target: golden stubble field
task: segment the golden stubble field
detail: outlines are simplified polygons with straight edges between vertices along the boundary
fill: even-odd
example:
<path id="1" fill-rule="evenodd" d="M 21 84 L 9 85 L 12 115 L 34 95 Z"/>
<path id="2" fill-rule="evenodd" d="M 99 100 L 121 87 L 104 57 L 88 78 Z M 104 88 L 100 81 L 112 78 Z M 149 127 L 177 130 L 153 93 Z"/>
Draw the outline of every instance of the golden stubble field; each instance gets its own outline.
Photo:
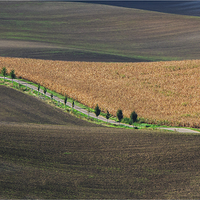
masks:
<path id="1" fill-rule="evenodd" d="M 125 63 L 112 63 L 90 62 L 75 62 L 59 61 L 13 58 L 0 57 L 0 68 L 6 67 L 9 73 L 13 68 L 17 76 L 38 83 L 50 89 L 69 96 L 86 105 L 94 108 L 97 103 L 103 112 L 107 110 L 114 116 L 118 109 L 122 109 L 125 116 L 129 117 L 131 112 L 135 110 L 139 116 L 148 119 L 150 123 L 158 122 L 172 125 L 200 127 L 199 119 L 200 113 L 200 88 L 199 83 L 200 79 L 199 75 L 200 71 L 200 60 L 171 61 L 161 62 Z"/>

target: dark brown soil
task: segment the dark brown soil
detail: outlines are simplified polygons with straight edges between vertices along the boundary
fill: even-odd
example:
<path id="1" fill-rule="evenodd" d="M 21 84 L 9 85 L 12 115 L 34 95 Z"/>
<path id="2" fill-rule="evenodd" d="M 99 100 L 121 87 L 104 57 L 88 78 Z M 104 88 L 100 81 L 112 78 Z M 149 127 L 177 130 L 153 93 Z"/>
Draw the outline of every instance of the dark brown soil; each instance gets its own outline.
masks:
<path id="1" fill-rule="evenodd" d="M 194 59 L 199 59 L 199 30 L 199 17 L 195 17 L 162 13 L 131 8 L 125 8 L 121 7 L 88 3 L 74 2 L 0 2 L 0 18 L 1 22 L 0 31 L 0 56 L 9 57 L 22 57 L 46 59 L 78 61 L 134 62 L 143 61 L 177 60 Z M 17 44 L 10 46 L 8 43 L 10 42 Z M 26 46 L 22 44 L 28 42 Z M 19 44 L 14 43 L 17 41 Z"/>
<path id="2" fill-rule="evenodd" d="M 33 123 L 42 124 L 49 124 L 68 125 L 73 126 L 71 125 L 86 126 L 97 126 L 99 125 L 92 124 L 84 121 L 72 116 L 71 115 L 49 105 L 43 102 L 32 96 L 30 96 L 16 90 L 0 85 L 0 123 L 5 122 Z"/>
<path id="3" fill-rule="evenodd" d="M 111 198 L 124 199 L 128 198 L 135 199 L 135 198 L 160 199 L 185 198 L 190 199 L 194 198 L 199 199 L 200 189 L 200 171 L 199 167 L 200 161 L 200 136 L 192 134 L 181 134 L 148 130 L 135 130 L 119 129 L 100 127 L 88 126 L 89 123 L 80 120 L 54 109 L 50 111 L 48 106 L 33 97 L 29 97 L 14 90 L 1 86 L 0 99 L 1 104 L 0 108 L 6 115 L 14 110 L 14 115 L 19 117 L 22 122 L 13 122 L 13 118 L 7 118 L 8 122 L 6 122 L 1 113 L 0 134 L 0 167 L 1 177 L 0 192 L 1 190 L 0 198 L 19 198 L 68 199 Z M 43 123 L 62 124 L 66 125 L 37 124 L 25 122 L 37 122 L 38 113 L 42 114 L 40 119 Z M 31 117 L 26 121 L 24 115 L 27 113 L 22 108 L 26 108 Z M 58 118 L 63 122 L 59 123 L 55 118 Z M 31 99 L 33 107 L 29 104 Z M 67 120 L 62 120 L 65 115 Z M 49 118 L 49 114 L 55 116 Z M 15 97 L 15 101 L 10 99 Z M 2 110 L 2 106 L 6 108 Z M 47 116 L 48 120 L 44 120 Z"/>

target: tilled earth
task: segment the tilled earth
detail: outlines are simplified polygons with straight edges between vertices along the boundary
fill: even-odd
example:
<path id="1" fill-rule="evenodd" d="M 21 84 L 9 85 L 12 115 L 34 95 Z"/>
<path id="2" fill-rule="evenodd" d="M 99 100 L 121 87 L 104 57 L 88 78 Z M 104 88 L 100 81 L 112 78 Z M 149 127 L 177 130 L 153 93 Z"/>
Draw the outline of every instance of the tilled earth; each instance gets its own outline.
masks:
<path id="1" fill-rule="evenodd" d="M 1 192 L 0 198 L 48 198 L 52 199 L 65 198 L 155 198 L 199 198 L 200 170 L 199 172 L 200 156 L 200 147 L 199 149 L 200 138 L 198 134 L 183 134 L 171 133 L 164 131 L 140 130 L 133 130 L 108 128 L 93 124 L 77 119 L 70 115 L 59 110 L 55 109 L 33 97 L 21 93 L 12 89 L 0 86 L 0 117 L 1 121 L 0 126 L 0 150 Z M 14 116 L 19 118 L 19 120 L 14 120 Z M 23 108 L 27 109 L 19 109 L 19 105 Z M 41 119 L 37 118 L 41 113 Z M 3 115 L 7 116 L 5 121 Z"/>
<path id="2" fill-rule="evenodd" d="M 80 61 L 132 62 L 147 61 L 174 60 L 199 59 L 199 17 L 188 16 L 184 15 L 184 10 L 191 10 L 188 14 L 199 13 L 199 3 L 190 6 L 176 3 L 176 7 L 172 6 L 168 6 L 167 11 L 158 8 L 167 6 L 159 5 L 155 6 L 159 12 L 147 11 L 152 6 L 147 3 L 147 7 L 132 7 L 126 8 L 122 7 L 79 2 L 0 2 L 0 18 L 1 22 L 0 31 L 0 56 L 9 57 L 38 58 L 38 59 Z M 178 15 L 174 14 L 168 14 L 174 10 L 179 10 Z M 118 4 L 115 1 L 114 5 Z"/>
<path id="3" fill-rule="evenodd" d="M 4 122 L 9 123 L 13 122 L 22 123 L 48 124 L 66 125 L 70 125 L 87 126 L 92 127 L 90 126 L 98 127 L 98 125 L 89 123 L 72 116 L 58 109 L 54 108 L 52 110 L 52 106 L 49 105 L 32 96 L 30 96 L 16 90 L 0 85 L 0 121 L 1 125 Z"/>

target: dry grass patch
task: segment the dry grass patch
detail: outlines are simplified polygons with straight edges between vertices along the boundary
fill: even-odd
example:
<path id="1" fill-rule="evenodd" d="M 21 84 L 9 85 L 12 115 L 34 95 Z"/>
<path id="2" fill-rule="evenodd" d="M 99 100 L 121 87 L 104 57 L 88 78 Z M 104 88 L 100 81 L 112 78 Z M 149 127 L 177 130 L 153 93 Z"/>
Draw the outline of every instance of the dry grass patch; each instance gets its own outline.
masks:
<path id="1" fill-rule="evenodd" d="M 5 67 L 9 70 L 15 69 L 16 75 L 34 82 L 39 83 L 44 86 L 59 93 L 66 94 L 78 101 L 90 107 L 94 108 L 97 103 L 104 112 L 108 109 L 111 114 L 115 115 L 118 108 L 122 109 L 124 114 L 129 117 L 130 113 L 134 110 L 138 113 L 139 117 L 147 118 L 151 122 L 164 121 L 172 125 L 199 127 L 200 106 L 199 99 L 200 88 L 199 84 L 200 60 L 175 61 L 142 63 L 111 63 L 89 62 L 48 61 L 32 59 L 8 58 L 0 57 L 0 68 Z"/>

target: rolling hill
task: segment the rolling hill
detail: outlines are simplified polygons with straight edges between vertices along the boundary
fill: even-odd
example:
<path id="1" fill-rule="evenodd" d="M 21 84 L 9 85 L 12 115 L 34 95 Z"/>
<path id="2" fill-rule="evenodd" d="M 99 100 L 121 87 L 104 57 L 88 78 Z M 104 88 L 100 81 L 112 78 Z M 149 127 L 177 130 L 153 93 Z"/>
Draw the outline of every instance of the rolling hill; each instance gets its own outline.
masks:
<path id="1" fill-rule="evenodd" d="M 200 2 L 198 1 L 88 1 L 88 3 L 93 3 L 102 4 L 106 5 L 123 7 L 128 8 L 140 9 L 144 10 L 155 11 L 165 13 L 177 14 L 182 15 L 196 16 L 200 16 Z"/>
<path id="2" fill-rule="evenodd" d="M 92 127 L 97 125 L 89 123 L 86 122 L 70 115 L 58 109 L 53 109 L 52 106 L 48 105 L 33 97 L 25 94 L 16 90 L 9 88 L 0 85 L 0 123 L 7 122 L 23 123 L 46 124 L 68 125 L 73 126 L 71 125 L 77 126 L 75 125 L 82 126 L 88 126 Z"/>
<path id="3" fill-rule="evenodd" d="M 35 58 L 54 60 L 83 61 L 130 62 L 149 61 L 172 60 L 199 59 L 199 45 L 200 39 L 199 34 L 200 30 L 199 25 L 200 18 L 196 16 L 188 16 L 157 12 L 138 9 L 96 4 L 75 2 L 0 2 L 0 16 L 1 20 L 0 33 L 0 56 Z"/>
<path id="4" fill-rule="evenodd" d="M 0 69 L 5 66 L 9 71 L 14 69 L 17 75 L 45 86 L 60 93 L 66 94 L 87 105 L 93 107 L 98 103 L 103 111 L 107 109 L 114 115 L 120 106 L 127 117 L 134 108 L 141 117 L 150 118 L 150 122 L 172 123 L 185 126 L 199 126 L 199 88 L 198 84 L 200 60 L 184 60 L 188 59 L 199 59 L 199 21 L 199 17 L 176 15 L 138 9 L 76 2 L 7 2 L 0 2 L 0 57 Z M 182 134 L 151 130 L 134 130 L 107 128 L 78 119 L 35 98 L 4 86 L 0 86 L 0 170 L 1 174 L 0 199 L 86 199 L 93 198 L 147 199 L 178 199 L 182 198 L 199 199 L 200 190 L 199 149 L 200 138 L 198 134 Z M 178 60 L 184 61 L 158 62 L 140 62 L 145 61 Z M 102 61 L 100 62 L 79 62 L 81 61 Z M 22 58 L 41 58 L 39 59 L 24 59 Z"/>

